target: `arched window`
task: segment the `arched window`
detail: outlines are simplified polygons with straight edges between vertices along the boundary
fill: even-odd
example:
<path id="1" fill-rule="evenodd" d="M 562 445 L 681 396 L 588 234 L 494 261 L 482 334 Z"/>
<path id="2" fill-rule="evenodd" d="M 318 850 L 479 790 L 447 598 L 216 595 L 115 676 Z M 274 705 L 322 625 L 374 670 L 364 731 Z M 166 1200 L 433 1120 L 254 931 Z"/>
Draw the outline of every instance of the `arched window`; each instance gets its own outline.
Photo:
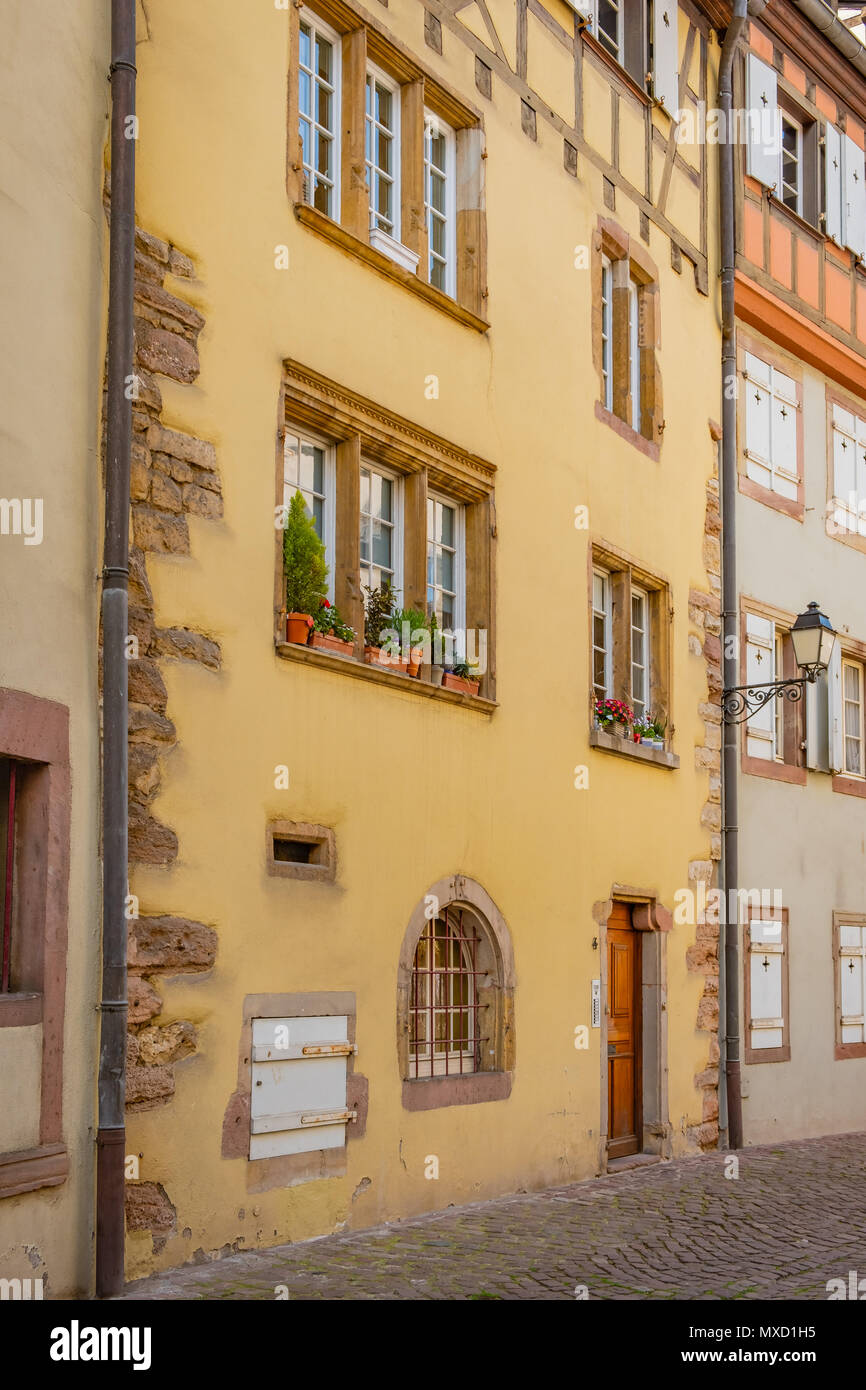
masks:
<path id="1" fill-rule="evenodd" d="M 478 978 L 487 974 L 478 968 L 478 949 L 481 943 L 474 916 L 459 906 L 451 906 L 426 923 L 417 945 L 413 964 L 410 997 L 410 1025 L 409 1076 L 413 1078 L 471 1073 L 478 1069 L 481 1040 L 479 1035 Z"/>
<path id="2" fill-rule="evenodd" d="M 515 1053 L 514 1018 L 514 962 L 509 930 L 495 903 L 481 885 L 461 874 L 435 882 L 414 909 L 403 940 L 398 971 L 397 1012 L 398 1061 L 403 1082 L 403 1105 L 410 1110 L 506 1098 L 510 1092 Z"/>

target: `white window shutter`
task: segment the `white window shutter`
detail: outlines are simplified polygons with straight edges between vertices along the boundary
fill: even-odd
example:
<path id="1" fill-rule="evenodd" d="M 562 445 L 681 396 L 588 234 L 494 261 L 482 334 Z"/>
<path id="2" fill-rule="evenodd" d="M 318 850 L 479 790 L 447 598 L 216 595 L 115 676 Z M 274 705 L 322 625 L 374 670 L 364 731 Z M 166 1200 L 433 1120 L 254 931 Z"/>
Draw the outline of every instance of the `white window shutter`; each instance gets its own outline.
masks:
<path id="1" fill-rule="evenodd" d="M 347 1110 L 347 1058 L 353 1049 L 347 1038 L 347 1016 L 325 1016 L 321 1017 L 253 1019 L 252 1034 L 250 1159 L 267 1158 L 288 1154 L 345 1147 L 347 1125 L 353 1114 Z"/>
<path id="2" fill-rule="evenodd" d="M 828 704 L 828 685 L 826 677 L 822 676 L 814 683 L 806 683 L 806 765 L 808 769 L 829 773 L 829 727 Z"/>
<path id="3" fill-rule="evenodd" d="M 839 972 L 840 1028 L 840 1039 L 841 1044 L 866 1042 L 866 948 L 866 929 L 857 925 L 842 924 L 840 928 L 838 968 Z"/>
<path id="4" fill-rule="evenodd" d="M 588 23 L 592 21 L 594 12 L 593 0 L 565 0 L 569 7 L 581 18 Z"/>
<path id="5" fill-rule="evenodd" d="M 835 773 L 841 772 L 843 764 L 842 686 L 841 682 L 842 662 L 841 650 L 837 639 L 834 644 L 826 677 L 828 696 L 828 717 L 829 765 L 831 771 Z"/>
<path id="6" fill-rule="evenodd" d="M 678 71 L 679 61 L 678 8 L 676 0 L 653 0 L 653 96 L 669 114 L 675 115 L 679 108 L 679 94 Z"/>
<path id="7" fill-rule="evenodd" d="M 753 920 L 749 924 L 750 1016 L 748 1021 L 750 1045 L 753 1050 L 764 1050 L 782 1047 L 784 1043 L 783 988 L 784 949 L 781 921 Z"/>
<path id="8" fill-rule="evenodd" d="M 771 464 L 771 418 L 772 370 L 769 365 L 750 353 L 745 354 L 746 383 L 745 444 L 748 477 L 768 488 L 772 484 Z"/>
<path id="9" fill-rule="evenodd" d="M 824 128 L 825 148 L 825 230 L 827 235 L 838 244 L 842 245 L 842 137 L 840 131 L 834 126 L 828 123 Z"/>
<path id="10" fill-rule="evenodd" d="M 846 134 L 843 138 L 843 226 L 842 231 L 843 243 L 861 257 L 866 257 L 866 169 L 863 150 Z"/>
<path id="11" fill-rule="evenodd" d="M 750 686 L 767 684 L 775 679 L 775 625 L 773 621 L 748 613 L 746 617 L 746 684 Z M 772 761 L 774 755 L 775 713 L 775 701 L 769 701 L 746 722 L 746 755 Z"/>
<path id="12" fill-rule="evenodd" d="M 747 172 L 771 189 L 777 187 L 780 175 L 780 125 L 777 96 L 777 80 L 775 71 L 750 52 L 748 56 L 747 81 L 749 128 L 749 141 L 747 153 Z"/>

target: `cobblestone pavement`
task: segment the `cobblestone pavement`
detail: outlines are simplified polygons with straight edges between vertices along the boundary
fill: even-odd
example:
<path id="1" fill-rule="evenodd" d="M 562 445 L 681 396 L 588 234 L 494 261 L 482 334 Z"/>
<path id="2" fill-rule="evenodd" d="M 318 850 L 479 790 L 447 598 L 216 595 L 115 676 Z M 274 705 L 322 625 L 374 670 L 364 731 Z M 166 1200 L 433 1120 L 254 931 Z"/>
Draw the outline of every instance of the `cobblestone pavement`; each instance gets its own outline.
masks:
<path id="1" fill-rule="evenodd" d="M 576 1285 L 586 1285 L 590 1299 L 827 1299 L 827 1280 L 847 1277 L 851 1269 L 866 1277 L 866 1133 L 745 1150 L 739 1154 L 739 1177 L 725 1178 L 725 1154 L 678 1160 L 535 1193 L 522 1193 L 370 1229 L 230 1256 L 130 1284 L 124 1299 L 274 1299 L 276 1286 L 287 1286 L 290 1300 L 574 1299 Z"/>

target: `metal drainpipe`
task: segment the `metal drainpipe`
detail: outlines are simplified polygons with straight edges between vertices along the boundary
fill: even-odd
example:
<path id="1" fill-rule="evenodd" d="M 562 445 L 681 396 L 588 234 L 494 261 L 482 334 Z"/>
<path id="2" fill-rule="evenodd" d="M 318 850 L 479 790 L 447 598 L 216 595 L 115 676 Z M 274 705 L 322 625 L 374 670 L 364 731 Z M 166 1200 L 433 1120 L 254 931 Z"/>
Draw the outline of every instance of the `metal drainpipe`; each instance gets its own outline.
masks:
<path id="1" fill-rule="evenodd" d="M 124 1199 L 126 1030 L 127 1026 L 127 951 L 125 905 L 128 869 L 128 689 L 126 647 L 128 627 L 128 571 L 132 405 L 129 387 L 133 372 L 133 307 L 135 208 L 134 132 L 129 119 L 135 113 L 135 0 L 111 0 L 111 201 L 108 324 L 108 381 L 105 519 L 102 595 L 103 671 L 102 838 L 103 862 L 101 1030 L 98 1081 L 98 1119 L 96 1193 L 96 1294 L 102 1298 L 121 1292 L 124 1281 L 125 1210 Z"/>
<path id="2" fill-rule="evenodd" d="M 725 689 L 737 685 L 738 663 L 736 545 L 736 358 L 734 288 L 735 250 L 734 151 L 731 138 L 720 141 L 720 209 L 722 353 L 722 451 L 721 464 L 723 659 L 723 681 Z M 725 912 L 725 945 L 719 990 L 724 992 L 725 1014 L 721 1056 L 725 1069 L 725 1091 L 729 1148 L 742 1146 L 742 1109 L 740 1085 L 739 1014 L 739 924 Z M 737 884 L 738 787 L 737 782 L 737 735 L 735 725 L 723 724 L 722 781 L 724 903 L 729 903 Z M 747 0 L 734 0 L 734 11 L 723 42 L 718 83 L 718 98 L 725 135 L 729 137 L 732 103 L 732 75 L 734 56 L 747 18 Z"/>

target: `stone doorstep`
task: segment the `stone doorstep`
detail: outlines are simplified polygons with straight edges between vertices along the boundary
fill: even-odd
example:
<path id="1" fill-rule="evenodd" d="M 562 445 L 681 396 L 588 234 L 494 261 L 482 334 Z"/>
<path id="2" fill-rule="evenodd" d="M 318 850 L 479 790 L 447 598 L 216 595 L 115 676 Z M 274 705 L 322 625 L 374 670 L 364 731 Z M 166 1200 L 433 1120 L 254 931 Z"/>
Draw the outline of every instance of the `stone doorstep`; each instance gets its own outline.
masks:
<path id="1" fill-rule="evenodd" d="M 640 1153 L 638 1154 L 625 1156 L 609 1161 L 606 1172 L 611 1175 L 659 1164 L 663 1161 L 661 1155 L 648 1153 Z"/>

